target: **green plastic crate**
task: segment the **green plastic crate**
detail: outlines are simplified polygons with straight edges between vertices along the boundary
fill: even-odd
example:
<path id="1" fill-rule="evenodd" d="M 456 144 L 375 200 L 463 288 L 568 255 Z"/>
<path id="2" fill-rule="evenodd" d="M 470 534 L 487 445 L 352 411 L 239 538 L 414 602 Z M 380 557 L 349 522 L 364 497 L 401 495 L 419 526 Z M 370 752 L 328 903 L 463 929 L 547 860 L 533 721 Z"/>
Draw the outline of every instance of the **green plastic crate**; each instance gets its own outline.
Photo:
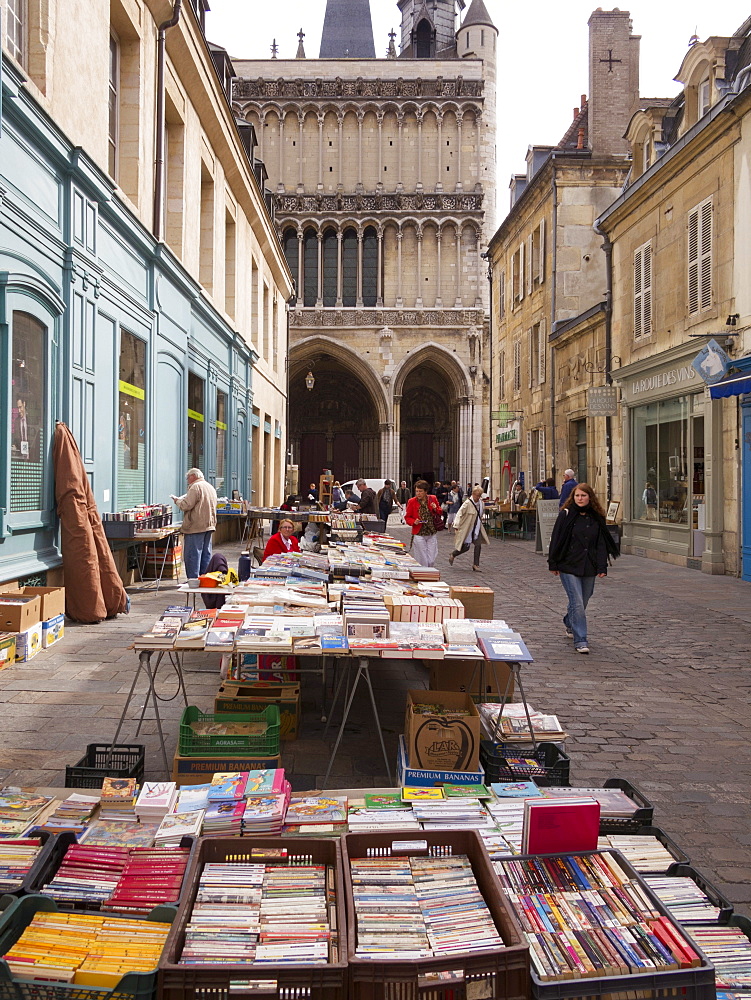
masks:
<path id="1" fill-rule="evenodd" d="M 128 973 L 111 989 L 45 981 L 21 981 L 13 978 L 5 962 L 0 959 L 0 1000 L 155 1000 L 158 971 Z M 59 912 L 54 900 L 41 895 L 30 895 L 19 899 L 14 899 L 8 906 L 6 895 L 0 903 L 0 955 L 4 955 L 18 940 L 37 912 Z M 162 906 L 154 909 L 147 917 L 138 919 L 152 920 L 165 923 L 172 923 L 177 913 L 176 907 Z M 125 919 L 109 913 L 108 919 Z"/>
<path id="2" fill-rule="evenodd" d="M 243 713 L 204 713 L 194 706 L 189 706 L 184 710 L 180 724 L 178 752 L 182 756 L 226 756 L 228 751 L 234 755 L 260 758 L 277 756 L 280 751 L 280 714 L 278 705 L 269 705 L 264 711 Z M 265 733 L 261 735 L 199 735 L 192 730 L 191 724 L 196 722 L 219 723 L 252 723 L 265 722 Z"/>

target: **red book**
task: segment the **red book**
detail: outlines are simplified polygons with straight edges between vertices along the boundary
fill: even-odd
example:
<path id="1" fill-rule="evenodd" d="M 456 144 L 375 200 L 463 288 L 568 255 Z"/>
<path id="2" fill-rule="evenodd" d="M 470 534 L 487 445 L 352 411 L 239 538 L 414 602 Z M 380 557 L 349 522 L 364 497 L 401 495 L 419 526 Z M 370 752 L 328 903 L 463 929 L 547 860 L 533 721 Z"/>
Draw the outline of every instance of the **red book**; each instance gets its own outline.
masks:
<path id="1" fill-rule="evenodd" d="M 582 798 L 565 800 L 527 799 L 525 803 L 522 849 L 524 853 L 537 854 L 566 854 L 597 850 L 600 810 L 600 804 L 593 798 Z"/>

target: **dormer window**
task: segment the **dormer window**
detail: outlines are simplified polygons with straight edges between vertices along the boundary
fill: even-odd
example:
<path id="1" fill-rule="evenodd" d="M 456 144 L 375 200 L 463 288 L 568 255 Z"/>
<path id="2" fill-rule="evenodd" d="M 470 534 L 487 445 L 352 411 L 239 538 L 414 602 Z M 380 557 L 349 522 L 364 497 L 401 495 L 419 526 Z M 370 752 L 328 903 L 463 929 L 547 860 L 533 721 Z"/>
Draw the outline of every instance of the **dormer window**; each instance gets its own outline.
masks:
<path id="1" fill-rule="evenodd" d="M 652 146 L 649 134 L 646 134 L 643 140 L 642 153 L 642 173 L 646 172 L 649 168 L 651 164 L 651 150 Z"/>
<path id="2" fill-rule="evenodd" d="M 711 105 L 710 92 L 710 82 L 708 78 L 702 81 L 698 86 L 698 105 L 697 110 L 699 119 L 705 115 L 709 110 Z"/>

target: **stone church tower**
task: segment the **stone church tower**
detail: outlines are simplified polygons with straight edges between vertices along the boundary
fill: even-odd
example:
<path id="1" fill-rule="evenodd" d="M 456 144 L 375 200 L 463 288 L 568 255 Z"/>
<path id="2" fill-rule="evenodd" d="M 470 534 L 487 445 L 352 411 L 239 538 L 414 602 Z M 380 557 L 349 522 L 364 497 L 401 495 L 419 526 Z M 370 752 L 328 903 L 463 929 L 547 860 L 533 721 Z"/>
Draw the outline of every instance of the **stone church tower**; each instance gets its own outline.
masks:
<path id="1" fill-rule="evenodd" d="M 460 21 L 464 0 L 397 0 L 401 18 L 401 52 L 397 55 L 394 34 L 377 42 L 384 58 L 368 58 L 374 50 L 369 0 L 328 0 L 320 59 L 245 61 L 235 57 L 234 106 L 237 117 L 253 124 L 276 202 L 276 220 L 299 294 L 290 316 L 290 434 L 293 462 L 300 465 L 300 483 L 316 480 L 322 468 L 330 468 L 341 482 L 354 477 L 479 481 L 488 468 L 489 430 L 486 246 L 495 229 L 495 98 L 497 33 L 483 0 L 473 0 Z M 313 374 L 314 388 L 306 388 L 307 373 Z"/>

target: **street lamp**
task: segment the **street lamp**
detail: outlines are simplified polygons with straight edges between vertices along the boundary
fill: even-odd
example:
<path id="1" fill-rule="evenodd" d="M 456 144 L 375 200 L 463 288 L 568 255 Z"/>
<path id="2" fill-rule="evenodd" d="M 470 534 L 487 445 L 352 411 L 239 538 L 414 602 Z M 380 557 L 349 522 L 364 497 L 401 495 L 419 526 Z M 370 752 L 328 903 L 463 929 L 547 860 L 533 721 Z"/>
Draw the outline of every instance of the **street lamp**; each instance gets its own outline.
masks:
<path id="1" fill-rule="evenodd" d="M 310 369 L 305 378 L 305 383 L 308 390 L 312 391 L 315 386 L 315 377 Z"/>

